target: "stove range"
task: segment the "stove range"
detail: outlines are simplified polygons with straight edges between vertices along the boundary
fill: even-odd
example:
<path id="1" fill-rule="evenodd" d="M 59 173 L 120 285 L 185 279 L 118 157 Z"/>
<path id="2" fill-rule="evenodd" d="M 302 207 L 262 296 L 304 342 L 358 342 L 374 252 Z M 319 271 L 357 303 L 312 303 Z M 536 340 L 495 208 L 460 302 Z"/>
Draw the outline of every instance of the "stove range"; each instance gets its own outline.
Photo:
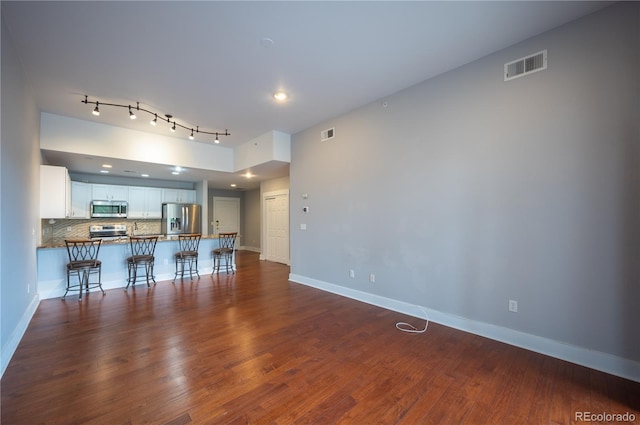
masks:
<path id="1" fill-rule="evenodd" d="M 91 225 L 89 229 L 89 238 L 94 239 L 113 240 L 125 238 L 127 237 L 126 231 L 127 231 L 126 225 L 122 224 L 107 224 L 103 225 Z"/>

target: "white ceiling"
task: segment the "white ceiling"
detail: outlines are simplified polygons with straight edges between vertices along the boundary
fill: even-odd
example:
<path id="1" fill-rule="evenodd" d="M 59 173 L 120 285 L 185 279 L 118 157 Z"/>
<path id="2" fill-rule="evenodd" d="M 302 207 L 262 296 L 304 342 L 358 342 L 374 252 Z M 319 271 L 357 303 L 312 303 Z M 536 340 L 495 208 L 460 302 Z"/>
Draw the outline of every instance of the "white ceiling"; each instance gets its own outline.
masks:
<path id="1" fill-rule="evenodd" d="M 162 114 L 172 114 L 178 123 L 207 131 L 229 131 L 231 136 L 221 138 L 221 146 L 235 147 L 271 130 L 293 134 L 339 115 L 607 6 L 609 2 L 502 1 L 494 2 L 377 1 L 223 2 L 212 1 L 60 2 L 2 1 L 2 18 L 9 31 L 41 111 L 151 132 L 169 133 L 166 122 L 151 128 L 147 118 L 130 121 L 126 109 L 103 107 L 100 117 L 91 116 L 92 107 L 81 103 L 85 95 L 102 102 L 139 105 Z M 79 172 L 97 172 L 89 160 L 81 156 L 46 153 L 47 159 Z M 214 187 L 227 187 L 238 175 L 193 171 L 194 181 L 204 178 Z M 276 163 L 256 172 L 260 177 L 240 185 L 246 188 L 256 187 L 258 180 L 288 174 L 288 167 Z M 123 170 L 156 171 L 153 165 L 118 161 L 112 174 L 127 175 Z M 290 94 L 289 102 L 277 104 L 271 95 L 280 88 Z M 213 136 L 196 138 L 203 143 L 212 143 Z M 186 139 L 185 130 L 173 134 Z"/>

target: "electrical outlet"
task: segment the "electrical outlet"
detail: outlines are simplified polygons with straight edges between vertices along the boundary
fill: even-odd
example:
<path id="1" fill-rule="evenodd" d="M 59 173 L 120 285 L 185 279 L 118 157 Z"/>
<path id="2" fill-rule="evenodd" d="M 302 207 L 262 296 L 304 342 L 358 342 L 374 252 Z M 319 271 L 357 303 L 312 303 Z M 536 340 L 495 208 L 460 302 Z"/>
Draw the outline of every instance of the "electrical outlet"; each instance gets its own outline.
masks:
<path id="1" fill-rule="evenodd" d="M 351 279 L 355 278 L 355 272 L 352 268 L 351 270 L 350 268 L 349 273 L 350 278 L 353 278 Z"/>
<path id="2" fill-rule="evenodd" d="M 510 312 L 518 312 L 518 302 L 515 300 L 509 300 L 509 304 L 508 308 Z"/>
<path id="3" fill-rule="evenodd" d="M 369 275 L 369 279 L 370 283 L 374 283 L 375 281 L 375 274 L 372 273 Z"/>

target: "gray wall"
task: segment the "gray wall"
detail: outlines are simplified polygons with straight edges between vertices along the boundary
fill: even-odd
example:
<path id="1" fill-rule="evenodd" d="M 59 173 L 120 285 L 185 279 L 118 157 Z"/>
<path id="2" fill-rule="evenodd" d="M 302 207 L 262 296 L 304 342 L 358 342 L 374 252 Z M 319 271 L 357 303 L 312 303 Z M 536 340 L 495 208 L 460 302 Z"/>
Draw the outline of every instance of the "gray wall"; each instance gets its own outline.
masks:
<path id="1" fill-rule="evenodd" d="M 420 306 L 453 315 L 640 362 L 639 218 L 640 60 L 640 3 L 622 3 L 484 58 L 295 135 L 292 141 L 291 184 L 291 274 Z M 504 63 L 548 48 L 548 69 L 510 82 L 503 82 Z M 321 143 L 320 130 L 335 126 L 336 138 Z M 519 313 L 508 313 L 508 299 L 519 301 Z M 300 231 L 303 204 L 311 208 L 304 218 L 308 230 Z M 368 273 L 376 273 L 376 283 L 368 283 Z M 356 279 L 349 279 L 348 269 L 355 269 Z"/>
<path id="2" fill-rule="evenodd" d="M 20 339 L 37 304 L 36 269 L 36 246 L 39 229 L 39 166 L 40 162 L 39 143 L 39 114 L 35 106 L 30 88 L 26 82 L 9 34 L 2 21 L 1 38 L 1 99 L 0 186 L 0 232 L 1 236 L 0 251 L 0 341 L 2 353 L 1 373 L 5 369 Z"/>
<path id="3" fill-rule="evenodd" d="M 259 252 L 261 251 L 261 203 L 260 190 L 256 189 L 244 192 L 244 211 L 242 239 L 242 244 L 244 248 Z"/>
<path id="4" fill-rule="evenodd" d="M 290 185 L 290 179 L 288 175 L 284 177 L 277 178 L 261 182 L 261 189 L 260 187 L 261 196 L 265 193 L 274 191 L 285 190 L 289 189 Z"/>

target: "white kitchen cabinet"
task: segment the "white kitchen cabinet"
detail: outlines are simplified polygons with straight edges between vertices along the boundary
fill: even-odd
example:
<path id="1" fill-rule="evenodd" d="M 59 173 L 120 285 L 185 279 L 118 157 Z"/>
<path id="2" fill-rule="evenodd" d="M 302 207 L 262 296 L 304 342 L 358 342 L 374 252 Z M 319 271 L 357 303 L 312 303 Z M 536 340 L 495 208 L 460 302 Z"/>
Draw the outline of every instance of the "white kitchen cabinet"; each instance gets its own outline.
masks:
<path id="1" fill-rule="evenodd" d="M 105 200 L 124 201 L 128 201 L 129 195 L 129 186 L 114 185 L 100 184 L 92 184 L 92 200 Z"/>
<path id="2" fill-rule="evenodd" d="M 162 202 L 171 203 L 195 203 L 195 190 L 179 189 L 166 188 L 162 190 Z"/>
<path id="3" fill-rule="evenodd" d="M 161 211 L 162 197 L 162 189 L 158 188 L 144 187 L 128 187 L 129 210 L 127 219 L 142 219 L 161 218 L 162 210 Z"/>
<path id="4" fill-rule="evenodd" d="M 83 219 L 90 218 L 90 203 L 92 199 L 92 185 L 88 183 L 72 181 L 71 184 L 71 211 L 70 218 L 77 219 Z"/>
<path id="5" fill-rule="evenodd" d="M 65 167 L 42 165 L 40 167 L 40 217 L 51 219 L 69 217 L 71 208 L 71 183 L 68 171 Z"/>

